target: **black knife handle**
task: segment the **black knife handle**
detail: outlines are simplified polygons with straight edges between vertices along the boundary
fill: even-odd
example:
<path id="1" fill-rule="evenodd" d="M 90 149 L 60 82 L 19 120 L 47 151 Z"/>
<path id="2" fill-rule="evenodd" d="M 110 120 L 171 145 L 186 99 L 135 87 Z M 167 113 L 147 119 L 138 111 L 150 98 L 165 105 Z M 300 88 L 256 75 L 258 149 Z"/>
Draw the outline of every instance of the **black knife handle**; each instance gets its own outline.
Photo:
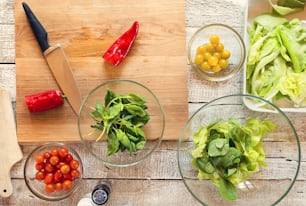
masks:
<path id="1" fill-rule="evenodd" d="M 30 24 L 36 38 L 39 44 L 42 51 L 43 52 L 50 47 L 48 43 L 48 34 L 44 28 L 31 10 L 29 6 L 24 2 L 22 2 L 22 5 L 26 14 L 28 20 Z"/>

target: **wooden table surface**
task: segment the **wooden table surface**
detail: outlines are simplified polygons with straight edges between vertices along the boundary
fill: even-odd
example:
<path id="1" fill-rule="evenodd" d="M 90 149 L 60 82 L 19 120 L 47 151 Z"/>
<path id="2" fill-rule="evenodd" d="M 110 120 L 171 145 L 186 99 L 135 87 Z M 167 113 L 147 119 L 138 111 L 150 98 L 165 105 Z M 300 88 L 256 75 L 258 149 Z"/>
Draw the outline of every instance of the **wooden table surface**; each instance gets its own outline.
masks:
<path id="1" fill-rule="evenodd" d="M 177 141 L 163 141 L 158 149 L 146 160 L 138 165 L 127 168 L 118 168 L 108 167 L 97 161 L 83 149 L 82 145 L 76 143 L 72 145 L 79 153 L 83 157 L 84 167 L 84 180 L 79 190 L 66 200 L 55 202 L 49 202 L 41 200 L 34 196 L 28 189 L 25 184 L 23 177 L 23 167 L 27 156 L 36 145 L 34 144 L 22 144 L 21 146 L 24 156 L 22 160 L 13 166 L 11 173 L 13 188 L 13 194 L 7 198 L 0 198 L 0 205 L 21 205 L 25 206 L 29 205 L 33 206 L 54 205 L 77 205 L 78 201 L 87 193 L 91 191 L 96 184 L 102 179 L 106 178 L 111 182 L 113 191 L 111 194 L 111 198 L 107 205 L 121 206 L 168 205 L 201 205 L 189 194 L 182 181 L 178 169 L 176 156 L 177 150 Z M 217 0 L 213 1 L 205 0 L 186 0 L 186 43 L 194 31 L 202 25 L 214 22 L 221 22 L 232 26 L 243 35 L 243 27 L 246 14 L 246 1 L 240 0 Z M 5 88 L 9 90 L 14 105 L 16 98 L 15 61 L 14 20 L 14 4 L 13 0 L 0 0 L 0 88 Z M 191 114 L 200 106 L 213 99 L 220 96 L 242 92 L 242 72 L 226 82 L 220 83 L 210 83 L 199 79 L 187 63 L 189 96 L 188 98 L 189 106 L 189 113 Z M 298 179 L 289 194 L 281 201 L 279 205 L 305 205 L 306 199 L 306 169 L 305 158 L 302 154 L 302 160 L 301 167 Z M 305 152 L 306 146 L 305 114 L 290 113 L 288 116 L 292 121 L 296 129 L 301 142 L 301 149 Z"/>

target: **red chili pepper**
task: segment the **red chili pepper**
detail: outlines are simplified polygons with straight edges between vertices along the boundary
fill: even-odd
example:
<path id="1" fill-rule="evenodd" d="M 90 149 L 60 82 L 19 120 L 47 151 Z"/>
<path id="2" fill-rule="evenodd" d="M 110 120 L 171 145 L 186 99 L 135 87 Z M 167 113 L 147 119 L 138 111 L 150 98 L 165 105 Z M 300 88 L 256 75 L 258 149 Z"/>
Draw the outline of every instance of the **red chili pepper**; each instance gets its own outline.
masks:
<path id="1" fill-rule="evenodd" d="M 116 66 L 120 64 L 124 59 L 129 51 L 133 43 L 137 36 L 139 27 L 139 24 L 136 20 L 131 27 L 116 40 L 104 54 L 103 57 L 106 61 Z"/>
<path id="2" fill-rule="evenodd" d="M 58 90 L 50 90 L 41 93 L 30 95 L 25 96 L 25 101 L 29 111 L 34 113 L 35 112 L 40 112 L 52 109 L 60 106 L 64 104 L 62 92 Z"/>

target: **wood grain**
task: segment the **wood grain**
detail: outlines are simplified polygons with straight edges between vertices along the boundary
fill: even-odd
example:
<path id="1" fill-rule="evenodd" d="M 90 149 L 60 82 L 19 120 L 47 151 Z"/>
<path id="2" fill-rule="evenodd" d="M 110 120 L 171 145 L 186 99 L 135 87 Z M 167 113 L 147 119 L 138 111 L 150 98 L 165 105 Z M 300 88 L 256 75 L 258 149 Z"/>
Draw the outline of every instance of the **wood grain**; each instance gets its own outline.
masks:
<path id="1" fill-rule="evenodd" d="M 75 78 L 79 85 L 80 91 L 84 98 L 90 91 L 99 84 L 111 79 L 130 79 L 141 83 L 150 88 L 160 101 L 164 109 L 166 118 L 165 139 L 176 139 L 180 136 L 178 128 L 182 128 L 188 116 L 187 75 L 185 60 L 185 4 L 184 0 L 158 1 L 146 1 L 134 0 L 129 2 L 120 0 L 106 2 L 98 1 L 50 1 L 40 5 L 37 1 L 29 0 L 28 4 L 44 26 L 48 32 L 50 46 L 60 42 L 68 57 Z M 64 107 L 55 110 L 33 115 L 28 112 L 24 102 L 25 95 L 58 87 L 42 55 L 24 14 L 20 1 L 16 0 L 15 5 L 16 64 L 16 85 L 17 90 L 16 105 L 16 111 L 18 126 L 18 142 L 67 141 L 79 141 L 76 122 L 77 118 L 66 103 Z M 115 68 L 102 60 L 101 55 L 117 37 L 130 27 L 134 20 L 138 20 L 140 24 L 139 34 L 127 58 L 119 67 Z M 52 129 L 57 129 L 57 133 L 49 133 Z"/>
<path id="2" fill-rule="evenodd" d="M 16 125 L 14 117 L 14 113 L 9 93 L 6 89 L 0 88 L 0 145 L 3 147 L 0 152 L 0 163 L 1 167 L 0 174 L 0 196 L 4 197 L 8 197 L 12 194 L 13 188 L 10 177 L 10 172 L 11 168 L 14 164 L 22 159 L 22 155 L 21 150 L 18 144 L 16 132 Z"/>

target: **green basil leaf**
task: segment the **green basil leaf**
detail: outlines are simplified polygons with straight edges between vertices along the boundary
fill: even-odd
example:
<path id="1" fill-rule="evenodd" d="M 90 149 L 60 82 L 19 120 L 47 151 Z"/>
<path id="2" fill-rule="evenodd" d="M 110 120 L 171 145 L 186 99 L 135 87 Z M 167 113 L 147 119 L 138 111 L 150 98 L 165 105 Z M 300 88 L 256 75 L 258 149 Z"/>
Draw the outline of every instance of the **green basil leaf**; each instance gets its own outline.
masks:
<path id="1" fill-rule="evenodd" d="M 116 136 L 112 133 L 111 132 L 108 136 L 107 141 L 107 155 L 109 156 L 117 152 L 119 148 L 120 143 L 119 142 L 119 141 Z"/>
<path id="2" fill-rule="evenodd" d="M 126 104 L 125 106 L 124 104 L 124 108 L 131 114 L 137 116 L 135 115 L 142 117 L 146 115 L 147 114 L 140 106 L 133 104 Z"/>
<path id="3" fill-rule="evenodd" d="M 218 138 L 211 141 L 208 146 L 208 155 L 211 157 L 222 156 L 226 154 L 228 152 L 229 148 L 229 140 L 227 139 L 222 138 Z"/>
<path id="4" fill-rule="evenodd" d="M 219 182 L 219 191 L 222 197 L 227 200 L 236 200 L 237 198 L 237 191 L 235 185 L 234 185 L 229 181 L 225 179 L 221 178 Z"/>
<path id="5" fill-rule="evenodd" d="M 146 141 L 141 141 L 136 144 L 136 149 L 139 150 L 143 149 L 146 143 Z"/>
<path id="6" fill-rule="evenodd" d="M 207 158 L 200 157 L 202 158 L 196 158 L 196 163 L 199 169 L 206 173 L 211 174 L 215 172 L 215 168 L 214 167 L 210 161 L 209 158 L 205 157 Z"/>
<path id="7" fill-rule="evenodd" d="M 138 94 L 132 93 L 131 92 L 128 96 L 128 101 L 132 103 L 136 103 L 142 105 L 144 105 L 147 101 L 143 96 Z"/>
<path id="8" fill-rule="evenodd" d="M 114 92 L 112 90 L 108 89 L 107 89 L 105 97 L 104 101 L 105 99 L 105 104 L 103 104 L 107 106 L 115 97 L 116 99 L 116 96 Z"/>

